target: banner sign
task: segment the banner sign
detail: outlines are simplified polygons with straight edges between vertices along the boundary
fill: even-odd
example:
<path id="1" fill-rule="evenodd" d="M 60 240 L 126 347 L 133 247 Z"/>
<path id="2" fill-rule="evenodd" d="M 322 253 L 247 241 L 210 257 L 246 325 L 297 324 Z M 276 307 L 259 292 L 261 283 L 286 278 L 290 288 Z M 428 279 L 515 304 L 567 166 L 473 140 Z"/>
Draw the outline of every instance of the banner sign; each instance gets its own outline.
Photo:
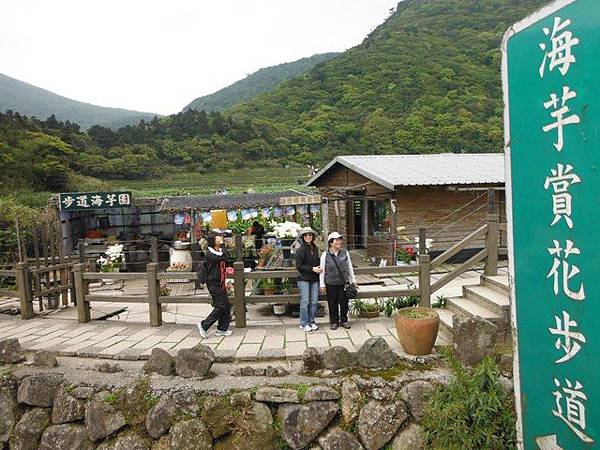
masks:
<path id="1" fill-rule="evenodd" d="M 505 106 L 506 185 L 513 328 L 516 336 L 515 369 L 515 389 L 520 447 L 526 449 L 595 449 L 600 448 L 600 223 L 600 93 L 600 78 L 595 68 L 600 65 L 600 5 L 597 0 L 559 0 L 510 28 L 504 38 L 502 71 Z"/>
<path id="2" fill-rule="evenodd" d="M 131 191 L 119 191 L 117 192 L 101 192 L 79 193 L 59 193 L 59 207 L 60 211 L 75 211 L 114 208 L 132 207 L 132 195 Z"/>

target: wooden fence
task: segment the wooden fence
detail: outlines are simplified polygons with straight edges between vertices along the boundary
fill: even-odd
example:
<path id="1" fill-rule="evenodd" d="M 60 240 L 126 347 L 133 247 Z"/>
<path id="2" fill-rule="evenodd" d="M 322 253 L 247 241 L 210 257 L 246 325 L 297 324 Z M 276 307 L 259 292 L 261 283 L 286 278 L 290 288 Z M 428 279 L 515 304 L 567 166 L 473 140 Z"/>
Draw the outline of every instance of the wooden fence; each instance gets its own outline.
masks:
<path id="1" fill-rule="evenodd" d="M 375 294 L 367 291 L 358 290 L 358 298 L 409 296 L 415 295 L 420 297 L 420 306 L 430 307 L 432 294 L 463 273 L 484 262 L 485 275 L 495 275 L 497 271 L 499 248 L 499 227 L 497 214 L 489 214 L 487 223 L 456 244 L 432 260 L 425 250 L 426 234 L 424 229 L 420 230 L 420 246 L 417 264 L 408 266 L 368 267 L 355 269 L 356 275 L 401 274 L 417 274 L 419 282 L 415 289 L 394 289 Z M 193 272 L 159 272 L 157 263 L 148 263 L 146 273 L 107 273 L 85 272 L 86 264 L 80 263 L 73 267 L 75 293 L 77 300 L 78 319 L 81 323 L 90 321 L 90 302 L 148 303 L 149 307 L 150 326 L 158 326 L 162 324 L 162 304 L 184 303 L 203 304 L 211 301 L 207 295 L 190 295 L 182 296 L 160 295 L 160 282 L 179 279 L 195 280 L 197 275 Z M 268 278 L 297 278 L 296 269 L 244 272 L 244 262 L 237 260 L 234 264 L 234 293 L 229 297 L 234 309 L 236 327 L 241 328 L 246 327 L 246 303 L 299 303 L 299 294 L 258 295 L 246 293 L 246 280 L 258 280 Z M 146 280 L 148 289 L 146 296 L 107 296 L 88 293 L 88 284 L 93 281 L 106 279 L 121 280 Z M 473 241 L 485 239 L 485 247 L 432 284 L 431 279 L 431 270 L 439 266 L 460 251 L 467 248 Z"/>
<path id="2" fill-rule="evenodd" d="M 0 295 L 19 298 L 22 319 L 29 319 L 34 317 L 33 303 L 36 298 L 39 303 L 39 310 L 43 309 L 42 300 L 45 296 L 48 300 L 50 307 L 57 307 L 61 300 L 63 306 L 67 306 L 70 300 L 73 304 L 76 298 L 72 276 L 72 269 L 80 257 L 65 257 L 60 260 L 48 261 L 50 265 L 39 265 L 35 261 L 19 262 L 10 270 L 0 270 L 0 277 L 15 279 L 16 290 L 0 290 Z M 53 306 L 54 298 L 56 302 Z"/>
<path id="3" fill-rule="evenodd" d="M 33 302 L 36 297 L 41 304 L 42 297 L 62 298 L 63 307 L 70 302 L 77 305 L 79 322 L 90 321 L 90 302 L 148 303 L 151 326 L 160 326 L 162 322 L 162 304 L 182 303 L 203 304 L 211 301 L 207 295 L 160 295 L 160 283 L 178 279 L 196 280 L 196 272 L 160 272 L 158 263 L 147 263 L 146 273 L 94 273 L 82 252 L 79 256 L 66 256 L 50 258 L 45 266 L 33 261 L 19 262 L 9 270 L 0 269 L 0 277 L 14 278 L 17 290 L 0 290 L 0 295 L 19 296 L 22 319 L 31 319 L 34 315 Z M 359 289 L 358 298 L 370 298 L 376 295 L 389 297 L 419 295 L 421 306 L 430 306 L 432 294 L 463 273 L 484 262 L 486 275 L 493 275 L 497 273 L 498 256 L 506 254 L 502 246 L 501 233 L 506 232 L 506 224 L 498 224 L 498 214 L 489 214 L 486 223 L 461 241 L 455 244 L 432 260 L 424 248 L 426 240 L 426 230 L 421 229 L 419 255 L 416 265 L 402 266 L 355 268 L 356 275 L 409 274 L 418 275 L 419 282 L 416 288 L 388 290 L 377 294 Z M 246 293 L 246 281 L 270 278 L 297 278 L 296 269 L 245 272 L 240 251 L 234 266 L 234 291 L 230 298 L 234 308 L 237 327 L 246 327 L 246 303 L 299 303 L 299 294 L 258 295 Z M 88 285 L 92 281 L 105 279 L 122 280 L 147 280 L 147 295 L 137 296 L 108 296 L 89 293 Z M 473 242 L 485 241 L 485 246 L 474 255 L 432 284 L 430 273 L 462 250 L 472 247 Z"/>

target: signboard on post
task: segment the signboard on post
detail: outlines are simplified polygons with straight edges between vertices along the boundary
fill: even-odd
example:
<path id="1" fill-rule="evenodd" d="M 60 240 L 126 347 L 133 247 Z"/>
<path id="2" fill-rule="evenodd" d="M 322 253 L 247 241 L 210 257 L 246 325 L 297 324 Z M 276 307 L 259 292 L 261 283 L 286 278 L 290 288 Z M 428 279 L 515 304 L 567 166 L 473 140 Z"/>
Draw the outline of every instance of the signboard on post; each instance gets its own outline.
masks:
<path id="1" fill-rule="evenodd" d="M 600 213 L 600 78 L 598 74 L 600 49 L 600 3 L 596 0 L 561 0 L 551 4 L 510 28 L 504 37 L 502 71 L 505 108 L 505 136 L 507 199 L 513 328 L 515 338 L 515 388 L 520 446 L 525 449 L 600 449 Z"/>
<path id="2" fill-rule="evenodd" d="M 80 193 L 59 193 L 59 205 L 60 211 L 76 211 L 100 209 L 130 207 L 132 206 L 132 195 L 131 191 L 120 191 L 116 192 L 102 192 Z"/>

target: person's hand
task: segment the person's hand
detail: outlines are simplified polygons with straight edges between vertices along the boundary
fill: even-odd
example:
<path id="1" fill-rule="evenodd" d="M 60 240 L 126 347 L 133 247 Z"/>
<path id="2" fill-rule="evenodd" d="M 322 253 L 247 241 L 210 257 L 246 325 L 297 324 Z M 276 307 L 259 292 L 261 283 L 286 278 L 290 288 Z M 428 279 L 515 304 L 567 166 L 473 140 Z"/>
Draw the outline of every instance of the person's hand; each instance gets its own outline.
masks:
<path id="1" fill-rule="evenodd" d="M 320 266 L 316 266 L 312 268 L 312 271 L 316 273 L 320 273 L 319 274 L 323 271 L 322 270 Z"/>
<path id="2" fill-rule="evenodd" d="M 326 289 L 324 287 L 320 287 L 319 291 L 320 291 L 321 294 L 325 294 L 326 293 Z"/>

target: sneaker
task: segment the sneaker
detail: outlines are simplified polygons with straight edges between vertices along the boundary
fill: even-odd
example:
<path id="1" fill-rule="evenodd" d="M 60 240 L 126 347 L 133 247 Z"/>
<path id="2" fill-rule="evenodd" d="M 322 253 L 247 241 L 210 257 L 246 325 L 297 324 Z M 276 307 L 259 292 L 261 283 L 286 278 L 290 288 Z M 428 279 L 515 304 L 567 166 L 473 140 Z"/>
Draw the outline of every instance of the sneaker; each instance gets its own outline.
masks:
<path id="1" fill-rule="evenodd" d="M 341 324 L 342 327 L 346 329 L 350 329 L 351 327 L 350 323 L 349 322 L 345 322 Z"/>
<path id="2" fill-rule="evenodd" d="M 310 323 L 310 326 L 313 332 L 314 331 L 315 331 L 319 329 L 319 328 L 316 323 L 312 323 L 311 325 Z"/>
<path id="3" fill-rule="evenodd" d="M 199 332 L 200 336 L 204 339 L 208 338 L 208 332 L 205 330 L 204 329 L 200 321 L 199 323 L 198 321 L 197 325 Z"/>
<path id="4" fill-rule="evenodd" d="M 230 330 L 228 330 L 222 331 L 217 329 L 215 332 L 215 336 L 230 336 L 234 333 Z"/>
<path id="5" fill-rule="evenodd" d="M 309 325 L 304 325 L 306 326 L 300 325 L 299 324 L 299 328 L 305 332 L 310 332 L 312 331 L 312 327 Z"/>
<path id="6" fill-rule="evenodd" d="M 335 330 L 338 329 L 338 324 L 334 323 L 332 323 L 331 325 L 330 323 L 330 328 L 331 330 Z"/>

